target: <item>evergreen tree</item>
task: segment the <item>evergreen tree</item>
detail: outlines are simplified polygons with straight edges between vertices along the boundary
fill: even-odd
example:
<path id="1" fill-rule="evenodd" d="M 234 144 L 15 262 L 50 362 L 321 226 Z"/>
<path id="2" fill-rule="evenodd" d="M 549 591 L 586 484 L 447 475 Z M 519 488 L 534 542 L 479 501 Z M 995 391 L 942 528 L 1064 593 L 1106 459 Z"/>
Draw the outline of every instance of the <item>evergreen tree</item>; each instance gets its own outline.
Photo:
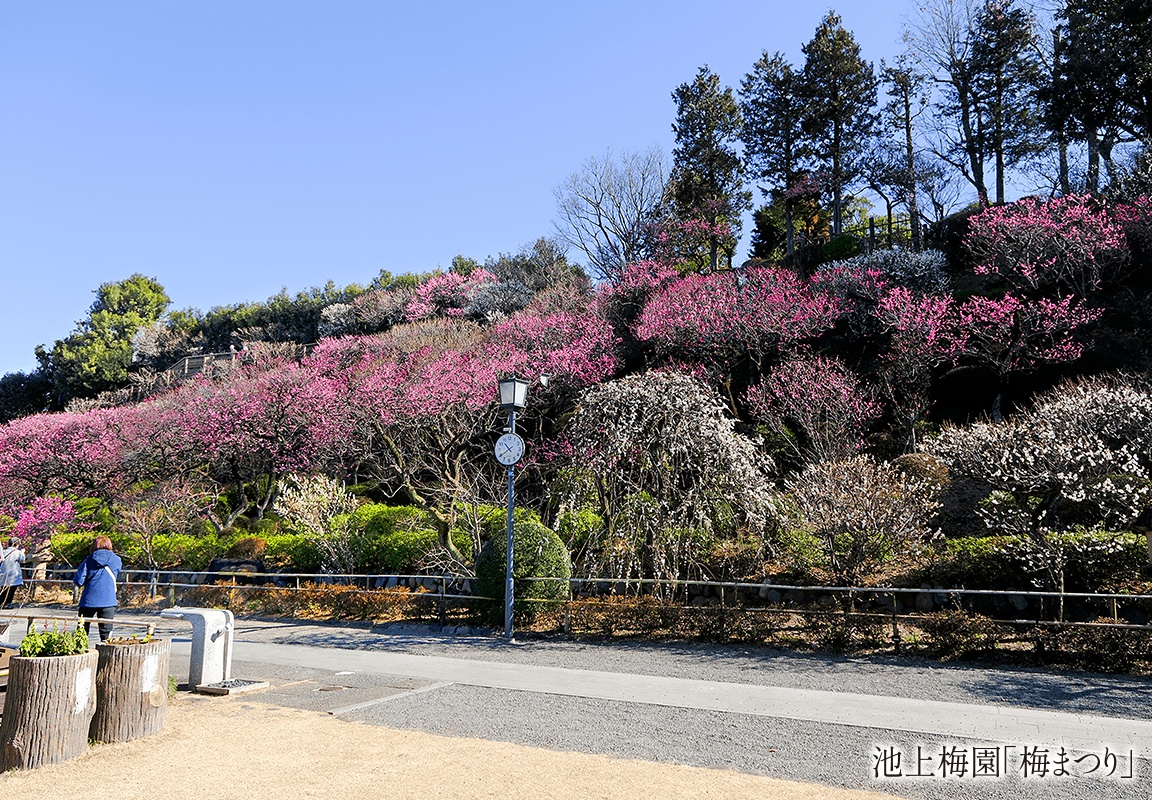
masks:
<path id="1" fill-rule="evenodd" d="M 1035 52 L 1035 36 L 1031 16 L 1011 0 L 990 0 L 979 11 L 976 17 L 971 59 L 977 100 L 983 110 L 986 153 L 994 162 L 997 205 L 1005 202 L 1005 180 L 1006 170 L 1042 152 L 1047 144 L 1039 119 L 1036 97 L 1041 71 Z"/>
<path id="2" fill-rule="evenodd" d="M 875 127 L 876 81 L 871 64 L 860 57 L 860 49 L 851 33 L 843 28 L 839 16 L 830 11 L 819 26 L 813 39 L 802 48 L 806 58 L 802 79 L 802 93 L 807 109 L 803 125 L 817 159 L 824 164 L 833 194 L 833 235 L 842 233 L 844 191 L 859 177 L 862 159 Z"/>
<path id="3" fill-rule="evenodd" d="M 61 409 L 70 399 L 92 397 L 103 391 L 119 387 L 126 382 L 128 369 L 133 357 L 133 337 L 140 328 L 156 322 L 170 303 L 170 299 L 156 280 L 137 273 L 122 281 L 103 283 L 95 292 L 97 298 L 90 308 L 88 318 L 78 324 L 77 329 L 67 338 L 57 341 L 50 352 L 39 346 L 36 355 L 51 373 L 56 393 L 54 406 Z"/>
<path id="4" fill-rule="evenodd" d="M 705 64 L 691 83 L 682 84 L 671 94 L 677 105 L 677 116 L 672 128 L 676 136 L 676 146 L 673 152 L 673 196 L 677 218 L 683 222 L 697 221 L 705 225 L 706 261 L 709 269 L 715 271 L 722 253 L 731 265 L 741 221 L 740 216 L 751 205 L 751 193 L 743 190 L 744 166 L 737 149 L 742 125 L 741 112 L 730 87 L 721 88 L 719 79 Z"/>
<path id="5" fill-rule="evenodd" d="M 1054 67 L 1051 82 L 1041 92 L 1047 123 L 1053 130 L 1084 139 L 1088 148 L 1088 189 L 1093 192 L 1099 189 L 1100 160 L 1104 161 L 1112 178 L 1116 178 L 1111 149 L 1114 145 L 1152 136 L 1152 4 L 1145 0 L 1068 0 L 1061 12 L 1062 22 L 1055 32 Z"/>
<path id="6" fill-rule="evenodd" d="M 741 106 L 744 122 L 742 137 L 745 149 L 745 159 L 752 180 L 764 183 L 759 188 L 765 197 L 771 196 L 774 188 L 784 193 L 785 231 L 788 256 L 794 254 L 794 198 L 787 192 L 796 186 L 802 176 L 801 167 L 809 152 L 802 128 L 804 110 L 803 99 L 797 95 L 801 76 L 779 51 L 770 57 L 766 51 L 741 83 Z"/>

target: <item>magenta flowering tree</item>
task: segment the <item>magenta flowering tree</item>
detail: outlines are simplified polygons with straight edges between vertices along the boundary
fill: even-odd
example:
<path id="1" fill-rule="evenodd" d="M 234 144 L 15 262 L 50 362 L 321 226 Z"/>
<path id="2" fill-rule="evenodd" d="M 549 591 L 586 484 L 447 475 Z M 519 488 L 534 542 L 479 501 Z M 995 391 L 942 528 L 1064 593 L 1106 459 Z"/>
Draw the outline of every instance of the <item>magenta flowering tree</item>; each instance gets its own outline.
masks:
<path id="1" fill-rule="evenodd" d="M 8 535 L 10 542 L 28 551 L 38 551 L 50 543 L 52 535 L 66 529 L 88 526 L 77 521 L 75 509 L 71 501 L 54 496 L 34 497 L 29 503 L 13 506 L 8 513 L 14 525 Z"/>
<path id="2" fill-rule="evenodd" d="M 636 323 L 635 338 L 647 344 L 661 363 L 702 362 L 727 386 L 732 409 L 736 404 L 731 395 L 732 372 L 739 362 L 749 361 L 753 372 L 761 371 L 766 361 L 774 360 L 784 352 L 796 350 L 833 324 L 837 314 L 837 302 L 827 294 L 812 292 L 808 284 L 790 271 L 773 268 L 752 268 L 744 271 L 686 275 L 652 296 Z"/>
<path id="3" fill-rule="evenodd" d="M 601 285 L 594 300 L 596 312 L 612 323 L 618 333 L 630 335 L 636 319 L 652 296 L 681 277 L 681 272 L 660 260 L 644 260 L 623 266 L 615 281 Z"/>
<path id="4" fill-rule="evenodd" d="M 668 218 L 652 226 L 656 261 L 671 265 L 684 265 L 698 271 L 715 271 L 719 255 L 726 256 L 730 269 L 732 256 L 735 251 L 736 239 L 729 221 L 734 213 L 727 200 L 706 200 L 703 207 L 686 213 L 678 218 Z"/>
<path id="5" fill-rule="evenodd" d="M 843 459 L 860 452 L 868 426 L 879 417 L 880 407 L 854 374 L 840 360 L 818 357 L 788 359 L 770 369 L 759 382 L 748 389 L 744 396 L 745 402 L 754 417 L 763 423 L 799 460 L 807 462 Z"/>
<path id="6" fill-rule="evenodd" d="M 1028 301 L 1007 293 L 1003 298 L 997 299 L 975 296 L 956 307 L 951 321 L 953 342 L 951 353 L 989 366 L 998 377 L 1002 386 L 1012 375 L 1029 372 L 1038 364 L 1072 361 L 1081 355 L 1084 346 L 1076 339 L 1077 330 L 1099 318 L 1099 312 L 1088 308 L 1068 297 L 1058 301 L 1043 299 Z M 1000 419 L 1000 395 L 998 394 L 993 409 L 993 418 Z"/>
<path id="7" fill-rule="evenodd" d="M 909 420 L 911 448 L 915 449 L 915 422 L 927 414 L 933 369 L 938 366 L 955 360 L 961 353 L 961 343 L 957 341 L 956 316 L 952 298 L 947 295 L 923 294 L 898 286 L 888 290 L 878 303 L 877 317 L 889 335 L 889 343 L 881 358 L 885 365 L 881 388 L 900 411 L 899 416 Z"/>
<path id="8" fill-rule="evenodd" d="M 617 368 L 616 350 L 619 340 L 608 321 L 586 308 L 579 311 L 560 311 L 548 314 L 523 313 L 493 328 L 486 350 L 495 365 L 506 370 L 529 376 L 550 375 L 552 391 L 573 394 L 611 377 Z"/>
<path id="9" fill-rule="evenodd" d="M 237 373 L 220 385 L 204 380 L 181 392 L 181 417 L 178 430 L 187 447 L 200 455 L 210 479 L 223 491 L 232 488 L 236 501 L 221 518 L 210 517 L 215 527 L 226 528 L 252 507 L 260 519 L 274 500 L 278 480 L 288 472 L 320 468 L 332 462 L 338 449 L 344 407 L 338 402 L 340 395 L 332 381 L 319 379 L 294 361 L 285 361 Z"/>
<path id="10" fill-rule="evenodd" d="M 166 442 L 163 433 L 148 425 L 149 419 L 133 406 L 76 413 L 42 414 L 18 419 L 0 429 L 0 483 L 9 500 L 55 493 L 81 493 L 108 499 L 120 485 L 150 473 L 157 467 L 156 455 Z"/>
<path id="11" fill-rule="evenodd" d="M 498 428 L 495 399 L 497 379 L 513 371 L 533 381 L 546 372 L 551 378 L 548 390 L 538 387 L 531 406 L 538 408 L 561 396 L 569 396 L 615 372 L 616 338 L 609 323 L 586 306 L 546 313 L 523 312 L 489 329 L 462 319 L 438 318 L 398 326 L 382 336 L 323 342 L 309 359 L 308 368 L 335 386 L 349 412 L 342 417 L 345 462 L 349 470 L 371 474 L 386 493 L 427 509 L 436 521 L 443 551 L 459 566 L 467 563 L 466 555 L 457 551 L 449 536 L 460 502 L 496 494 L 499 478 L 490 451 L 493 431 Z"/>
<path id="12" fill-rule="evenodd" d="M 1132 266 L 1129 237 L 1142 235 L 1152 224 L 1152 200 L 1142 197 L 1134 204 L 1111 204 L 1088 195 L 1072 195 L 1044 201 L 1036 198 L 1026 198 L 1009 205 L 989 207 L 970 218 L 965 243 L 975 259 L 977 274 L 997 274 L 1013 285 L 1031 291 L 1066 290 L 1081 298 L 1088 297 L 1103 284 L 1123 277 Z"/>
<path id="13" fill-rule="evenodd" d="M 415 295 L 407 305 L 405 315 L 406 321 L 415 321 L 433 316 L 462 317 L 470 301 L 470 293 L 482 286 L 496 282 L 496 277 L 481 267 L 472 271 L 466 276 L 456 272 L 450 272 L 431 276 L 415 289 Z"/>

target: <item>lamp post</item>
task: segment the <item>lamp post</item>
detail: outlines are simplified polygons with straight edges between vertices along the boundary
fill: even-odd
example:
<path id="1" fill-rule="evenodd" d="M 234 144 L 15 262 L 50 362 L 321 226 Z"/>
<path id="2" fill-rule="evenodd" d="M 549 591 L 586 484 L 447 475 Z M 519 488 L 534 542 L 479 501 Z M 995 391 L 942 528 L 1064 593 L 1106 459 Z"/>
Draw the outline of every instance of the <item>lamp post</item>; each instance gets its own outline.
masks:
<path id="1" fill-rule="evenodd" d="M 495 455 L 499 463 L 507 467 L 508 488 L 507 499 L 507 542 L 505 596 L 505 635 L 510 641 L 513 637 L 513 611 L 514 589 L 513 573 L 514 553 L 513 531 L 514 527 L 514 468 L 524 454 L 524 441 L 515 433 L 516 411 L 525 407 L 528 384 L 525 380 L 514 375 L 498 381 L 500 405 L 509 413 L 509 422 L 507 432 L 498 439 L 495 448 Z"/>

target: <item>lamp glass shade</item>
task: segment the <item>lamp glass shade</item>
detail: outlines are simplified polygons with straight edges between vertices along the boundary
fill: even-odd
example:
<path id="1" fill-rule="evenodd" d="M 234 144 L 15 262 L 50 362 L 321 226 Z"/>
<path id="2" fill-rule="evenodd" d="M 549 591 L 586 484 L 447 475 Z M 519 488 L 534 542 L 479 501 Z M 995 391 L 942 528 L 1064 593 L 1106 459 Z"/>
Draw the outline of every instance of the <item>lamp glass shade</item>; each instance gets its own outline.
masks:
<path id="1" fill-rule="evenodd" d="M 526 400 L 528 385 L 527 381 L 517 376 L 513 376 L 499 380 L 499 390 L 500 406 L 506 407 L 525 408 Z"/>

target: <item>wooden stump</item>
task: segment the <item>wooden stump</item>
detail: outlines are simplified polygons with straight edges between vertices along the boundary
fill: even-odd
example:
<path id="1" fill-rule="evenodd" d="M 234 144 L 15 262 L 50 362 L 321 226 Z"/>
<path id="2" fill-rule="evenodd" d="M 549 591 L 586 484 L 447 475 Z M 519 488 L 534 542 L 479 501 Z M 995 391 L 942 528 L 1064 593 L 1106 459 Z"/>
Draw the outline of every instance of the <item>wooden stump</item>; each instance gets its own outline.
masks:
<path id="1" fill-rule="evenodd" d="M 96 711 L 91 721 L 89 736 L 94 741 L 106 743 L 127 741 L 147 736 L 162 729 L 166 716 L 170 650 L 170 640 L 154 638 L 145 643 L 120 644 L 102 643 L 97 646 L 99 657 L 96 675 Z"/>
<path id="2" fill-rule="evenodd" d="M 97 653 L 91 650 L 86 653 L 76 655 L 11 659 L 6 701 L 0 729 L 0 770 L 31 769 L 46 764 L 60 763 L 81 754 L 87 747 L 89 727 L 96 705 L 95 680 Z"/>

